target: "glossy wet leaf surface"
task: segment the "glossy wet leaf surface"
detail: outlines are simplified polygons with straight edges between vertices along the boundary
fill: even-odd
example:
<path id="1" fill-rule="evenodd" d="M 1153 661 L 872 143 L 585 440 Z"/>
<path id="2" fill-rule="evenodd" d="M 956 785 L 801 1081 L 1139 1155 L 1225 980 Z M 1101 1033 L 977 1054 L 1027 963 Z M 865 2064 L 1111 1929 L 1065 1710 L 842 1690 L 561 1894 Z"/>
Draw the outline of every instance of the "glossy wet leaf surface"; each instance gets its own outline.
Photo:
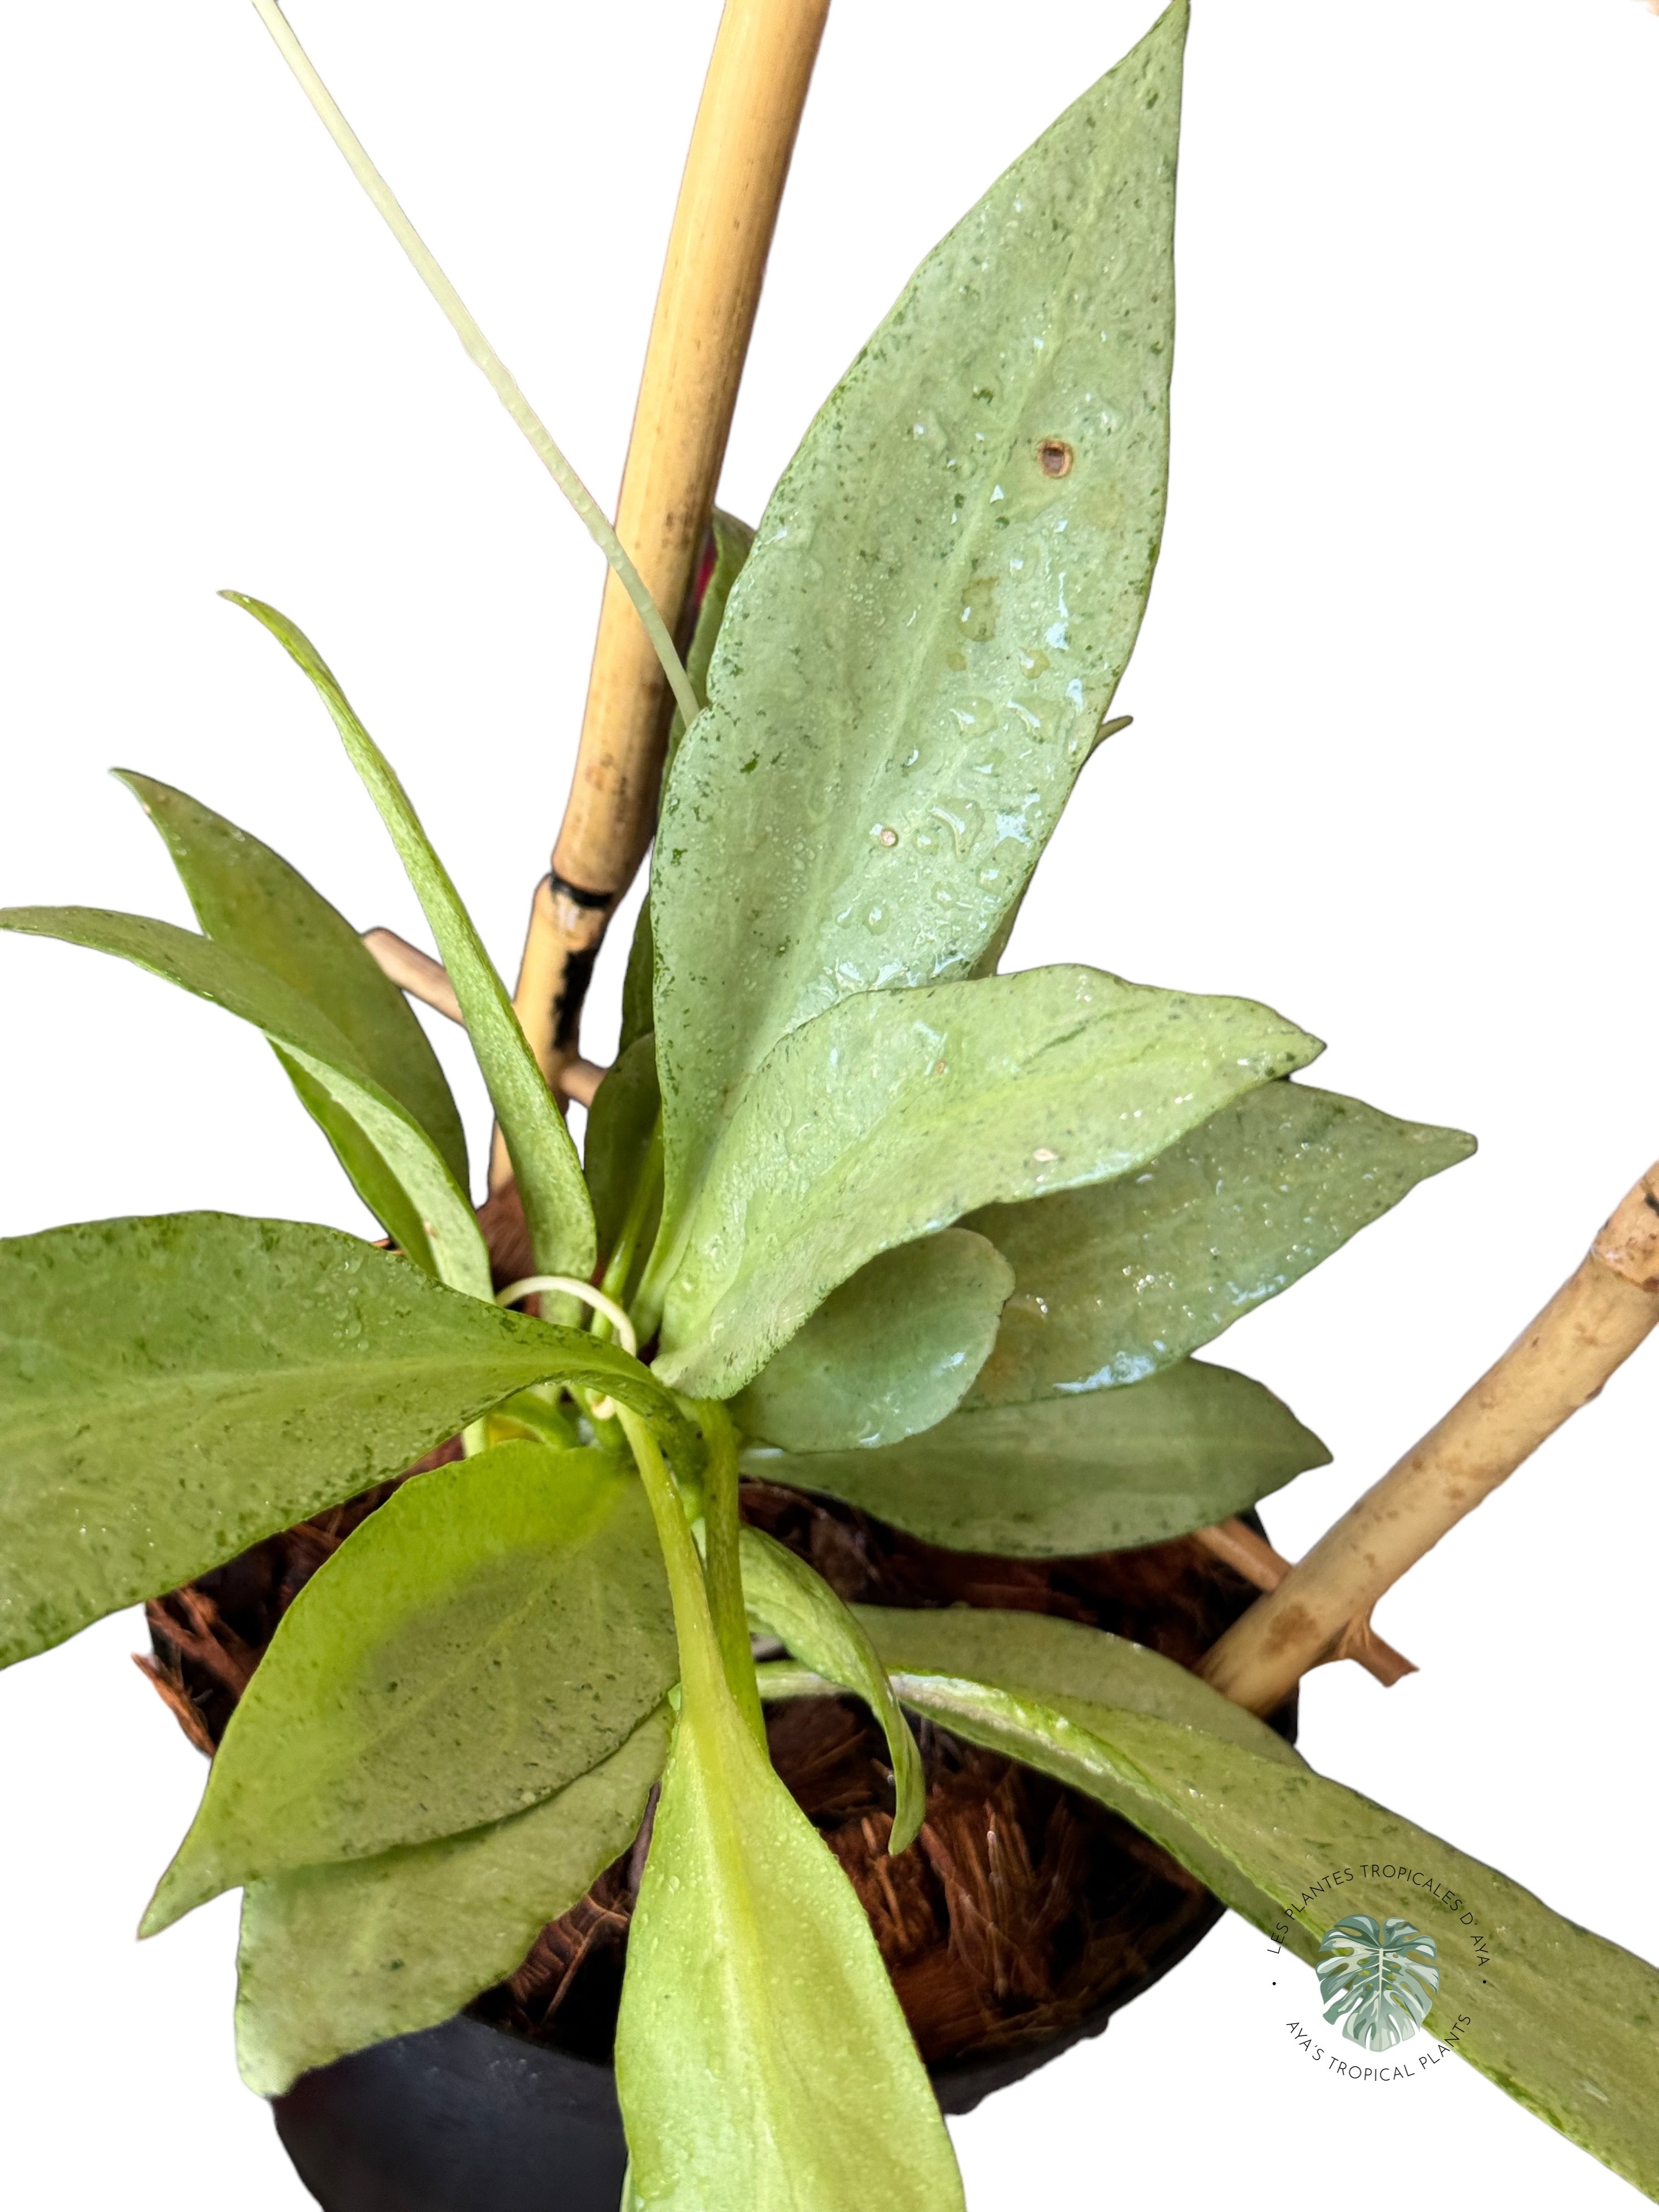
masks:
<path id="1" fill-rule="evenodd" d="M 426 915 L 456 995 L 512 1160 L 538 1270 L 586 1277 L 595 1263 L 592 1214 L 574 1145 L 477 933 L 395 773 L 352 708 L 335 676 L 305 634 L 276 609 L 241 593 L 226 593 L 273 635 L 315 687 L 387 829 Z"/>
<path id="2" fill-rule="evenodd" d="M 427 1130 L 463 1190 L 467 1185 L 467 1153 L 459 1116 L 435 1054 L 404 994 L 386 975 L 350 923 L 279 854 L 200 802 L 163 783 L 133 771 L 117 771 L 161 835 L 180 876 L 201 928 L 209 937 L 270 970 L 322 1012 L 353 1045 L 365 1070 Z"/>
<path id="3" fill-rule="evenodd" d="M 1128 1388 L 957 1413 L 925 1433 L 878 1450 L 791 1455 L 751 1446 L 743 1457 L 745 1473 L 842 1498 L 925 1540 L 969 1552 L 1037 1557 L 1076 1555 L 1155 1543 L 1239 1513 L 1330 1454 L 1261 1383 L 1220 1367 L 1191 1360 Z"/>
<path id="4" fill-rule="evenodd" d="M 963 1229 L 952 1229 L 878 1255 L 833 1293 L 731 1405 L 732 1416 L 742 1431 L 756 1439 L 799 1451 L 833 1450 L 890 1443 L 936 1425 L 962 1401 L 995 1340 L 1003 1305 L 1014 1285 L 1013 1272 L 993 1243 Z"/>
<path id="5" fill-rule="evenodd" d="M 227 1729 L 196 1820 L 145 1918 L 149 1933 L 225 1888 L 323 1861 L 357 1858 L 483 1826 L 548 1796 L 608 1756 L 661 1700 L 678 1674 L 668 1595 L 644 1494 L 629 1464 L 611 1454 L 516 1441 L 412 1479 L 314 1574 L 289 1609 Z"/>
<path id="6" fill-rule="evenodd" d="M 270 1534 L 399 1473 L 488 1407 L 531 1382 L 557 1376 L 663 1413 L 661 1397 L 639 1368 L 613 1347 L 447 1291 L 408 1261 L 325 1227 L 198 1213 L 92 1223 L 0 1243 L 0 1664 L 49 1647 L 110 1611 L 179 1584 Z"/>
<path id="7" fill-rule="evenodd" d="M 969 1740 L 1011 1753 L 1099 1798 L 1183 1860 L 1218 1895 L 1311 1966 L 1323 1934 L 1341 1910 L 1412 1919 L 1436 1938 L 1441 1984 L 1429 2029 L 1513 2098 L 1650 2195 L 1659 2195 L 1659 1971 L 1557 1912 L 1505 1875 L 1364 1796 L 1309 1769 L 1262 1759 L 1236 1743 L 1139 1712 L 1099 1713 L 1087 1729 L 1032 1699 L 940 1676 L 897 1674 L 899 1694 Z M 1319 1992 L 1310 1974 L 1305 2004 L 1314 2013 Z M 1324 1879 L 1335 1869 L 1352 1875 L 1333 1888 Z M 1437 1897 L 1412 1877 L 1422 1872 L 1439 1887 Z"/>
<path id="8" fill-rule="evenodd" d="M 690 1395 L 725 1397 L 749 1381 L 827 1296 L 876 1254 L 951 1224 L 974 1208 L 1096 1182 L 1136 1169 L 1240 1094 L 1309 1061 L 1320 1043 L 1255 1002 L 1162 991 L 1072 965 L 913 990 L 872 992 L 846 1000 L 784 1038 L 750 1085 L 720 1145 L 677 1259 L 665 1240 L 652 1266 L 666 1294 L 658 1372 Z"/>
<path id="9" fill-rule="evenodd" d="M 652 1038 L 647 1033 L 622 1052 L 599 1086 L 589 1111 L 585 1143 L 584 1170 L 592 1197 L 600 1252 L 609 1256 L 622 1229 L 638 1178 L 644 1170 L 648 1146 L 660 1109 Z M 647 1223 L 643 1242 L 647 1250 L 656 1223 Z"/>
<path id="10" fill-rule="evenodd" d="M 525 1812 L 485 1827 L 357 1861 L 311 1867 L 250 1886 L 244 1898 L 238 1959 L 237 2044 L 240 2069 L 249 2088 L 267 2097 L 282 2094 L 301 2072 L 387 2038 L 437 2025 L 521 1965 L 544 1925 L 567 1911 L 633 1840 L 665 1760 L 670 1729 L 666 1707 L 649 1715 L 617 1749 L 575 1781 Z"/>
<path id="11" fill-rule="evenodd" d="M 817 1674 L 852 1691 L 869 1706 L 887 1736 L 896 1803 L 888 1850 L 900 1852 L 915 1841 L 926 1814 L 926 1781 L 918 1749 L 866 1628 L 817 1571 L 799 1556 L 758 1529 L 744 1527 L 738 1536 L 744 1600 L 752 1623 L 780 1639 L 794 1656 Z"/>
<path id="12" fill-rule="evenodd" d="M 1424 1179 L 1468 1156 L 1474 1142 L 1461 1132 L 1401 1121 L 1359 1102 L 1288 1081 L 1261 1086 L 1224 1109 L 1132 1175 L 1021 1205 L 989 1206 L 969 1220 L 1013 1265 L 1017 1279 L 995 1346 L 970 1393 L 970 1403 L 1018 1403 L 1060 1388 L 1091 1388 L 1130 1382 L 1179 1360 L 1304 1274 Z"/>
<path id="13" fill-rule="evenodd" d="M 858 1899 L 830 1853 L 773 1771 L 721 1683 L 717 1695 L 686 1694 L 655 1816 L 652 1844 L 633 1923 L 617 2044 L 617 2069 L 637 2202 L 654 2212 L 961 2212 L 962 2188 L 939 2109 Z"/>
<path id="14" fill-rule="evenodd" d="M 1021 893 L 1107 710 L 1141 621 L 1163 523 L 1174 309 L 1171 243 L 1185 4 L 1052 125 L 928 258 L 819 415 L 773 495 L 730 602 L 710 671 L 709 707 L 682 745 L 667 786 L 653 872 L 657 1030 L 667 1112 L 668 1220 L 677 1236 L 744 1086 L 782 1035 L 848 994 L 969 975 Z"/>
<path id="15" fill-rule="evenodd" d="M 418 1218 L 434 1272 L 451 1286 L 486 1299 L 491 1295 L 488 1256 L 470 1200 L 424 1127 L 369 1074 L 353 1044 L 321 1011 L 276 974 L 227 945 L 158 920 L 72 907 L 0 909 L 0 928 L 82 945 L 126 959 L 256 1025 L 307 1077 L 319 1100 L 331 1101 L 362 1135 L 396 1181 Z"/>

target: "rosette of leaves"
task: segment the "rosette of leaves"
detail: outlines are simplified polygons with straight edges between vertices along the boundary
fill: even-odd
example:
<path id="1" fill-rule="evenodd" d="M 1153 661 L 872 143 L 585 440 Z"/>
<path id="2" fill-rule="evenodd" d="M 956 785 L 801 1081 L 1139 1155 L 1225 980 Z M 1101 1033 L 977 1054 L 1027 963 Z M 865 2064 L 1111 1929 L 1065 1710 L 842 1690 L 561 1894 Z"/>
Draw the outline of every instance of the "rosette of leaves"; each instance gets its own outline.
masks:
<path id="1" fill-rule="evenodd" d="M 1323 1937 L 1316 1965 L 1326 2021 L 1341 2023 L 1343 2036 L 1373 2052 L 1390 2049 L 1411 2039 L 1423 2025 L 1440 1985 L 1435 1942 L 1407 1921 L 1392 1917 L 1382 1922 L 1369 1914 L 1353 1914 L 1338 1922 Z"/>
<path id="2" fill-rule="evenodd" d="M 317 689 L 421 896 L 511 1157 L 540 1275 L 558 1291 L 538 1319 L 495 1304 L 458 1115 L 422 1030 L 339 912 L 258 840 L 163 783 L 128 777 L 183 877 L 200 931 L 85 908 L 10 910 L 0 924 L 115 953 L 258 1026 L 392 1247 L 313 1225 L 203 1214 L 88 1224 L 0 1243 L 0 1661 L 19 1660 L 389 1477 L 463 1433 L 466 1456 L 411 1477 L 353 1533 L 292 1605 L 223 1737 L 198 1815 L 145 1916 L 150 1933 L 225 1889 L 243 1890 L 237 2035 L 246 2078 L 267 2094 L 338 2054 L 438 2021 L 504 1975 L 632 1839 L 660 1790 L 630 1945 L 616 2059 L 637 2205 L 739 2212 L 938 2212 L 963 2200 L 940 2115 L 859 1905 L 767 1759 L 750 1627 L 784 1642 L 769 1695 L 847 1688 L 872 1705 L 890 1740 L 900 1850 L 923 1812 L 908 1707 L 1102 1798 L 1264 1927 L 1293 1912 L 1304 1868 L 1360 1828 L 1404 1864 L 1432 1853 L 1501 1929 L 1465 2055 L 1643 2188 L 1659 2187 L 1652 1970 L 1306 1766 L 1269 1731 L 1179 1668 L 1103 1634 L 1019 1615 L 852 1613 L 803 1563 L 738 1525 L 740 1462 L 851 1501 L 939 1544 L 1043 1554 L 1150 1543 L 1243 1510 L 1326 1454 L 1261 1384 L 1194 1356 L 1239 1316 L 1287 1287 L 1470 1143 L 1294 1080 L 1321 1046 L 1264 1005 L 1138 983 L 1085 966 L 997 971 L 1030 874 L 1107 719 L 1143 612 L 1163 524 L 1173 326 L 1172 234 L 1184 4 L 1024 155 L 927 259 L 811 428 L 754 534 L 728 528 L 692 658 L 708 699 L 672 754 L 617 1065 L 598 1092 L 580 1161 L 487 954 L 405 793 L 316 648 L 283 615 L 242 598 Z"/>

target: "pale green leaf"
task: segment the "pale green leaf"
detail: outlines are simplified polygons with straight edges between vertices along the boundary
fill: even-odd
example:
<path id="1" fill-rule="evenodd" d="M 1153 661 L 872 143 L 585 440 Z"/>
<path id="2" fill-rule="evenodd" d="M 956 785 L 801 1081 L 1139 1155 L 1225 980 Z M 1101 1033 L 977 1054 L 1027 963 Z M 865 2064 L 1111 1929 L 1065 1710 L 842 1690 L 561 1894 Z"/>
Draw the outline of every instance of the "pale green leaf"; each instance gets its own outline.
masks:
<path id="1" fill-rule="evenodd" d="M 754 531 L 749 526 L 716 507 L 711 523 L 714 558 L 701 601 L 685 664 L 688 678 L 699 702 L 706 702 L 708 669 L 731 591 L 753 544 Z M 653 946 L 648 890 L 638 914 L 624 978 L 618 1059 L 635 1042 L 653 1029 Z M 671 727 L 663 769 L 665 780 L 686 727 L 683 714 L 677 708 Z"/>
<path id="2" fill-rule="evenodd" d="M 824 1580 L 805 1561 L 759 1530 L 745 1526 L 738 1533 L 744 1601 L 752 1621 L 777 1638 L 806 1666 L 856 1694 L 869 1706 L 886 1735 L 894 1780 L 896 1806 L 888 1851 L 896 1855 L 914 1842 L 926 1815 L 926 1784 L 917 1745 L 890 1687 L 885 1670 L 865 1627 Z"/>
<path id="3" fill-rule="evenodd" d="M 125 958 L 256 1025 L 315 1086 L 318 1100 L 331 1100 L 373 1149 L 406 1197 L 417 1218 L 435 1272 L 448 1285 L 483 1299 L 492 1295 L 488 1254 L 470 1200 L 424 1127 L 367 1071 L 354 1046 L 324 1013 L 277 975 L 228 946 L 158 920 L 71 907 L 0 909 L 0 928 L 59 939 Z"/>
<path id="4" fill-rule="evenodd" d="M 631 1931 L 615 2056 L 636 2202 L 651 2212 L 962 2212 L 962 2189 L 939 2111 L 858 1899 L 827 1848 L 779 1780 L 722 1684 L 699 1696 L 688 1680 Z"/>
<path id="5" fill-rule="evenodd" d="M 989 1206 L 970 1218 L 1013 1265 L 1017 1280 L 994 1348 L 969 1395 L 969 1404 L 1017 1403 L 1060 1389 L 1127 1383 L 1174 1363 L 1212 1339 L 1240 1316 L 1296 1281 L 1424 1179 L 1468 1156 L 1474 1141 L 1460 1132 L 1398 1121 L 1358 1101 L 1285 1081 L 1264 1085 L 1222 1110 L 1133 1175 L 1022 1205 Z"/>
<path id="6" fill-rule="evenodd" d="M 355 1048 L 363 1068 L 427 1130 L 463 1190 L 468 1183 L 466 1145 L 459 1114 L 437 1057 L 404 993 L 386 976 L 349 922 L 271 848 L 188 795 L 136 771 L 117 770 L 165 842 L 204 933 L 276 974 L 325 1014 Z"/>
<path id="7" fill-rule="evenodd" d="M 1321 1045 L 1270 1010 L 1247 1000 L 1159 991 L 1074 965 L 846 999 L 784 1037 L 744 1093 L 717 1151 L 678 1253 L 662 1237 L 647 1293 L 665 1296 L 659 1374 L 691 1395 L 726 1397 L 744 1385 L 837 1285 L 878 1253 L 948 1225 L 975 1207 L 1098 1182 L 1139 1166 L 1235 1097 L 1314 1058 Z"/>
<path id="8" fill-rule="evenodd" d="M 593 1208 L 600 1250 L 607 1255 L 613 1252 L 638 1181 L 646 1170 L 650 1141 L 657 1124 L 660 1107 L 652 1036 L 647 1033 L 623 1050 L 599 1087 L 589 1111 L 586 1133 L 584 1168 Z M 647 1224 L 641 1242 L 647 1251 L 656 1226 L 654 1221 Z"/>
<path id="9" fill-rule="evenodd" d="M 1303 1471 L 1328 1462 L 1327 1449 L 1262 1384 L 1218 1366 L 1189 1360 L 1130 1387 L 957 1413 L 922 1434 L 879 1449 L 792 1455 L 752 1446 L 743 1455 L 745 1473 L 840 1498 L 921 1539 L 959 1550 L 1020 1556 L 1073 1556 L 1152 1544 L 1239 1513 Z"/>
<path id="10" fill-rule="evenodd" d="M 103 1614 L 183 1583 L 264 1537 L 396 1474 L 512 1392 L 549 1377 L 620 1396 L 660 1422 L 672 1413 L 650 1376 L 617 1347 L 448 1291 L 406 1261 L 325 1227 L 201 1213 L 74 1225 L 0 1243 L 0 1665 L 52 1646 Z"/>
<path id="11" fill-rule="evenodd" d="M 428 1273 L 441 1275 L 418 1208 L 353 1115 L 298 1060 L 278 1046 L 272 1048 L 302 1103 L 325 1134 L 349 1180 L 396 1248 Z M 468 1279 L 474 1294 L 483 1295 L 483 1273 L 475 1267 Z"/>
<path id="12" fill-rule="evenodd" d="M 1032 1699 L 969 1680 L 894 1671 L 901 1698 L 969 1740 L 1023 1760 L 1099 1799 L 1170 1850 L 1224 1900 L 1311 1966 L 1324 1932 L 1344 1911 L 1413 1919 L 1436 1938 L 1442 1985 L 1426 2029 L 1522 2104 L 1650 2196 L 1659 2196 L 1659 1971 L 1553 1911 L 1508 1877 L 1356 1792 L 1310 1771 L 1261 1758 L 1219 1736 L 1139 1712 L 1098 1712 L 1087 1728 Z"/>
<path id="13" fill-rule="evenodd" d="M 665 1755 L 670 1727 L 665 1706 L 650 1715 L 618 1748 L 585 1774 L 528 1810 L 480 1829 L 359 1860 L 310 1867 L 249 1886 L 243 1899 L 238 1958 L 237 2051 L 243 2080 L 257 2094 L 281 2095 L 302 2072 L 381 2040 L 437 2025 L 520 1966 L 543 1926 L 573 1906 L 635 1838 Z"/>
<path id="14" fill-rule="evenodd" d="M 1013 1271 L 992 1243 L 964 1229 L 951 1229 L 877 1255 L 836 1290 L 732 1402 L 732 1417 L 747 1435 L 793 1451 L 811 1452 L 884 1445 L 933 1426 L 958 1405 L 996 1339 L 1000 1315 L 1013 1285 Z"/>
<path id="15" fill-rule="evenodd" d="M 926 1713 L 932 1698 L 976 1698 L 969 1719 L 981 1731 L 1001 1726 L 1005 1735 L 974 1737 L 1032 1764 L 1023 1719 L 1009 1722 L 1012 1705 L 1040 1706 L 1057 1727 L 1098 1732 L 1116 1708 L 1146 1713 L 1184 1728 L 1204 1729 L 1267 1759 L 1298 1767 L 1299 1755 L 1275 1730 L 1172 1660 L 1133 1642 L 1080 1624 L 1026 1612 L 958 1607 L 924 1610 L 863 1607 L 853 1608 L 883 1662 L 902 1684 L 904 1696 Z M 1183 1831 L 1179 1857 L 1212 1887 L 1206 1869 L 1243 1898 L 1238 1874 L 1193 1831 Z M 789 1678 L 780 1667 L 758 1669 L 764 1696 L 821 1694 L 825 1683 Z M 839 1686 L 852 1686 L 832 1666 L 817 1670 Z"/>
<path id="16" fill-rule="evenodd" d="M 1185 1 L 1058 120 L 928 258 L 823 409 L 774 494 L 729 605 L 709 673 L 709 706 L 682 744 L 666 787 L 653 872 L 658 1048 L 665 1076 L 670 1232 L 678 1238 L 741 1089 L 783 1035 L 846 994 L 969 975 L 1021 894 L 1105 714 L 1140 623 L 1163 525 L 1174 311 L 1171 246 Z"/>
<path id="17" fill-rule="evenodd" d="M 422 907 L 453 988 L 512 1160 L 538 1271 L 587 1277 L 596 1257 L 592 1218 L 574 1145 L 480 938 L 397 776 L 355 713 L 334 676 L 304 633 L 277 611 L 240 592 L 223 594 L 249 612 L 275 636 L 315 686 L 390 834 Z"/>
<path id="18" fill-rule="evenodd" d="M 288 1613 L 230 1721 L 195 1820 L 144 1917 L 151 1934 L 223 1890 L 319 1862 L 359 1858 L 483 1826 L 547 1797 L 610 1754 L 664 1697 L 678 1675 L 669 1595 L 645 1498 L 633 1473 L 612 1454 L 513 1441 L 410 1480 L 309 1580 Z"/>

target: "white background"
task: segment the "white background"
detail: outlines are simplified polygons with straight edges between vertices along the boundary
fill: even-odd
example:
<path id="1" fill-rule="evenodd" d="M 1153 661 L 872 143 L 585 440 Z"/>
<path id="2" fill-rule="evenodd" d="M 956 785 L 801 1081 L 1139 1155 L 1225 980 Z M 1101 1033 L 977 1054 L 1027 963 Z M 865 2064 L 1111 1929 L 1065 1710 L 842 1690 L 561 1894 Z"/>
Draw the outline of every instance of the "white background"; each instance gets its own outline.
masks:
<path id="1" fill-rule="evenodd" d="M 1336 1455 L 1267 1510 L 1280 1547 L 1297 1553 L 1460 1393 L 1541 1303 L 1659 1144 L 1651 986 L 1658 412 L 1653 404 L 1659 22 L 1634 0 L 1197 0 L 1183 150 L 1174 468 L 1165 556 L 1120 708 L 1137 718 L 1089 769 L 1014 939 L 1018 963 L 1081 958 L 1148 981 L 1259 995 L 1332 1042 L 1317 1079 L 1479 1133 L 1483 1149 L 1228 1340 L 1224 1355 L 1279 1388 Z M 278 602 L 314 635 L 404 774 L 506 970 L 565 794 L 601 578 L 599 562 L 352 185 L 246 6 L 85 3 L 9 15 L 0 153 L 8 337 L 0 357 L 4 896 L 188 915 L 161 849 L 106 765 L 134 764 L 197 793 L 283 850 L 355 917 L 422 936 L 415 905 L 320 710 L 268 639 L 212 592 L 233 584 Z M 215 2203 L 264 2212 L 307 2202 L 231 2058 L 232 1899 L 141 1949 L 131 1930 L 199 1790 L 202 1766 L 125 1656 L 143 1639 L 134 1613 L 0 1680 L 0 2193 L 46 2212 Z M 1583 1923 L 1659 1959 L 1650 1680 L 1659 1352 L 1650 1351 L 1384 1604 L 1381 1626 L 1423 1669 L 1389 1694 L 1350 1668 L 1309 1685 L 1304 1744 L 1316 1763 L 1502 1867 Z M 296 0 L 295 24 L 419 224 L 596 492 L 613 499 L 678 173 L 717 11 L 714 0 L 639 0 L 625 10 L 503 0 Z M 1381 2209 L 1401 2188 L 1551 2209 L 1635 2203 L 1633 2193 L 1468 2070 L 1359 2100 L 1297 2068 L 1275 2027 L 1262 1941 L 1235 1923 L 1094 2044 L 958 2127 L 972 2207 L 1279 2204 L 1289 2188 Z M 780 232 L 722 491 L 751 520 L 818 402 L 933 239 L 1149 22 L 1148 0 L 836 0 Z M 0 1225 L 202 1206 L 367 1225 L 260 1040 L 134 970 L 45 943 L 1 941 Z M 486 1121 L 452 1033 L 439 1037 L 482 1154 Z M 615 966 L 597 1001 L 590 1049 L 614 1036 Z"/>

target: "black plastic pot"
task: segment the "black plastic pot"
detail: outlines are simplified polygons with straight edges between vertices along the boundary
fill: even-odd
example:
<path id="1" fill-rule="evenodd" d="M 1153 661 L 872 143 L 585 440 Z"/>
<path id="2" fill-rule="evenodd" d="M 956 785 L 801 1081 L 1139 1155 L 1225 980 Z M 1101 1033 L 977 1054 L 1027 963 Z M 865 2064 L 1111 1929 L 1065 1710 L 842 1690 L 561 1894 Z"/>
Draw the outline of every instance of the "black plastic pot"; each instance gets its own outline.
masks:
<path id="1" fill-rule="evenodd" d="M 380 2045 L 303 2076 L 274 2106 L 277 2131 L 302 2181 L 326 2212 L 617 2212 L 627 2160 L 612 2069 L 605 2064 L 522 2040 L 464 2014 L 433 2029 Z M 1039 2045 L 938 2068 L 933 2076 L 943 2110 L 959 2115 L 1105 2027 L 1105 2014 Z"/>

